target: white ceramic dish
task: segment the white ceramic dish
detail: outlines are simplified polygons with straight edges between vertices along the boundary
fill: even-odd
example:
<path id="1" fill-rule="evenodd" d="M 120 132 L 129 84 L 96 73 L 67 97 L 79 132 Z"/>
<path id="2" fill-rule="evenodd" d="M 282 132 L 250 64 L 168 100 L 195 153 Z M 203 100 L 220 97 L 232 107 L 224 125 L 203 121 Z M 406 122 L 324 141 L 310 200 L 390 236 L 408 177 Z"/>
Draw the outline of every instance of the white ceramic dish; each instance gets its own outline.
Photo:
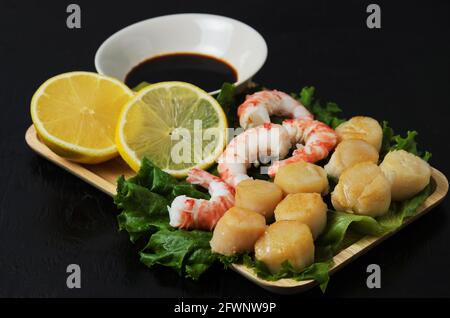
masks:
<path id="1" fill-rule="evenodd" d="M 148 19 L 131 25 L 117 32 L 108 38 L 98 49 L 95 56 L 95 66 L 98 73 L 124 80 L 128 72 L 139 63 L 151 57 L 169 53 L 185 52 L 206 54 L 226 61 L 236 69 L 238 76 L 238 80 L 235 84 L 238 89 L 246 84 L 258 71 L 263 65 L 267 56 L 267 45 L 262 36 L 255 30 L 242 22 L 226 17 L 207 14 L 175 14 Z"/>

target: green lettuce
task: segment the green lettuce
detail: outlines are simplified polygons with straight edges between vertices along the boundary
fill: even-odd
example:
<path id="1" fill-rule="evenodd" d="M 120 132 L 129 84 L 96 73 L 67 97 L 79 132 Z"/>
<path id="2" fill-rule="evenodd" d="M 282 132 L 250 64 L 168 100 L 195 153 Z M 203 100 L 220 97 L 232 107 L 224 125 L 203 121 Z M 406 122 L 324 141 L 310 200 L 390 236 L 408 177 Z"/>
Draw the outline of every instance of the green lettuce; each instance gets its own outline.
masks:
<path id="1" fill-rule="evenodd" d="M 391 150 L 393 137 L 394 137 L 394 132 L 392 128 L 389 125 L 387 121 L 383 121 L 382 124 L 382 133 L 383 131 L 382 144 L 380 150 L 380 161 L 382 160 L 387 153 Z"/>
<path id="2" fill-rule="evenodd" d="M 288 278 L 300 281 L 303 280 L 314 280 L 318 282 L 323 292 L 325 290 L 329 280 L 329 270 L 333 263 L 331 259 L 321 262 L 316 262 L 301 271 L 297 271 L 287 260 L 282 264 L 279 272 L 272 274 L 264 262 L 255 259 L 253 254 L 248 253 L 238 253 L 228 256 L 216 254 L 217 259 L 223 264 L 226 269 L 233 263 L 239 264 L 243 264 L 247 267 L 253 270 L 258 277 L 270 281 L 275 281 L 284 278 Z"/>
<path id="3" fill-rule="evenodd" d="M 168 227 L 168 216 L 167 207 L 176 196 L 181 195 L 186 195 L 191 197 L 209 199 L 209 195 L 197 189 L 184 181 L 179 181 L 152 164 L 148 159 L 144 158 L 139 171 L 135 176 L 127 180 L 121 175 L 117 181 L 117 194 L 113 199 L 118 208 L 123 211 L 117 217 L 120 230 L 125 230 L 129 233 L 131 242 L 135 242 L 145 234 L 153 232 L 156 230 Z"/>
<path id="4" fill-rule="evenodd" d="M 233 84 L 228 83 L 224 83 L 216 99 L 220 105 L 221 105 L 228 120 L 230 127 L 235 127 L 236 121 L 237 111 L 236 107 L 235 94 L 235 88 Z"/>
<path id="5" fill-rule="evenodd" d="M 177 195 L 185 195 L 196 198 L 209 199 L 209 195 L 204 192 L 200 191 L 194 186 L 184 181 L 179 180 L 154 165 L 151 161 L 144 157 L 139 171 L 135 176 L 128 179 L 127 184 L 135 184 L 145 188 L 150 191 L 164 197 L 171 202 Z M 119 182 L 117 186 L 120 186 Z"/>
<path id="6" fill-rule="evenodd" d="M 422 151 L 418 150 L 417 143 L 415 139 L 419 133 L 416 131 L 407 131 L 405 138 L 399 135 L 395 135 L 394 131 L 389 125 L 388 121 L 383 121 L 382 124 L 383 135 L 382 144 L 380 151 L 380 162 L 389 151 L 400 150 L 404 150 L 408 152 L 412 153 L 423 158 L 425 161 L 429 161 L 432 156 L 430 152 L 426 151 L 423 153 Z"/>
<path id="7" fill-rule="evenodd" d="M 211 232 L 195 230 L 191 231 L 167 229 L 162 229 L 151 236 L 148 243 L 140 253 L 140 261 L 149 267 L 151 267 L 157 264 L 170 267 L 177 271 L 179 275 L 189 277 L 195 280 L 216 261 L 216 256 L 212 252 L 210 248 L 209 242 L 212 236 Z"/>
<path id="8" fill-rule="evenodd" d="M 124 210 L 117 217 L 119 226 L 119 230 L 125 230 L 129 233 L 131 242 L 135 242 L 145 233 L 153 231 L 159 228 L 165 227 L 167 222 L 167 206 L 170 202 L 160 194 L 152 192 L 147 188 L 131 181 L 126 181 L 122 175 L 117 181 L 117 194 L 114 199 L 114 201 L 118 208 Z"/>
<path id="9" fill-rule="evenodd" d="M 274 274 L 271 273 L 264 262 L 254 259 L 248 255 L 244 255 L 243 262 L 244 265 L 252 269 L 258 277 L 270 281 L 274 281 L 285 278 L 288 278 L 299 281 L 306 280 L 314 280 L 319 284 L 322 291 L 325 291 L 329 281 L 329 270 L 333 264 L 331 260 L 313 263 L 313 264 L 300 271 L 295 270 L 291 264 L 287 261 L 282 263 L 280 271 Z"/>
<path id="10" fill-rule="evenodd" d="M 146 265 L 150 267 L 157 264 L 173 268 L 178 274 L 196 279 L 211 266 L 216 257 L 210 250 L 209 243 L 211 236 L 211 232 L 203 231 L 190 231 L 178 230 L 170 227 L 167 207 L 177 195 L 186 195 L 191 197 L 209 199 L 209 195 L 197 189 L 192 185 L 176 179 L 155 166 L 148 160 L 144 158 L 139 173 L 127 180 L 122 176 L 117 179 L 117 194 L 114 199 L 115 204 L 123 211 L 117 217 L 120 230 L 127 231 L 132 242 L 136 242 L 140 238 L 149 240 L 147 244 L 140 253 L 140 260 Z"/>
<path id="11" fill-rule="evenodd" d="M 294 98 L 298 100 L 313 114 L 315 119 L 325 123 L 334 129 L 343 122 L 346 120 L 338 116 L 342 111 L 340 107 L 336 103 L 332 102 L 328 102 L 322 105 L 319 100 L 316 100 L 314 96 L 315 92 L 315 88 L 312 86 L 305 86 L 298 95 L 296 94 L 292 94 Z"/>
<path id="12" fill-rule="evenodd" d="M 432 182 L 430 183 L 419 193 L 415 196 L 407 200 L 399 202 L 392 202 L 389 211 L 386 215 L 377 218 L 378 223 L 389 231 L 395 230 L 402 225 L 407 218 L 411 217 L 415 214 L 417 210 L 434 191 Z"/>
<path id="13" fill-rule="evenodd" d="M 232 264 L 236 263 L 237 264 L 242 264 L 243 262 L 244 257 L 250 256 L 248 252 L 245 253 L 237 253 L 230 255 L 228 255 L 216 254 L 217 259 L 223 264 L 225 269 L 229 268 Z"/>
<path id="14" fill-rule="evenodd" d="M 315 87 L 311 86 L 304 86 L 300 92 L 299 96 L 295 96 L 295 93 L 294 95 L 305 107 L 310 108 L 313 104 L 314 99 Z"/>

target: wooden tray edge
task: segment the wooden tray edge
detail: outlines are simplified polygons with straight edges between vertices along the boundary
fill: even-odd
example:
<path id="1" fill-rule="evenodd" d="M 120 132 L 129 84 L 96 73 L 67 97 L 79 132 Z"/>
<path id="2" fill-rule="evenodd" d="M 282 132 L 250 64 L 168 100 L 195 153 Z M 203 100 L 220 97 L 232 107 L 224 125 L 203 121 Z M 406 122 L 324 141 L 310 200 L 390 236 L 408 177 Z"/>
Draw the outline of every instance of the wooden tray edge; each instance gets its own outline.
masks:
<path id="1" fill-rule="evenodd" d="M 63 159 L 52 151 L 44 144 L 40 141 L 33 125 L 31 125 L 27 130 L 25 135 L 25 139 L 29 147 L 37 153 L 46 159 L 54 163 L 65 170 L 75 175 L 96 188 L 105 193 L 113 197 L 116 193 L 116 186 L 111 184 L 88 169 L 81 164 Z"/>

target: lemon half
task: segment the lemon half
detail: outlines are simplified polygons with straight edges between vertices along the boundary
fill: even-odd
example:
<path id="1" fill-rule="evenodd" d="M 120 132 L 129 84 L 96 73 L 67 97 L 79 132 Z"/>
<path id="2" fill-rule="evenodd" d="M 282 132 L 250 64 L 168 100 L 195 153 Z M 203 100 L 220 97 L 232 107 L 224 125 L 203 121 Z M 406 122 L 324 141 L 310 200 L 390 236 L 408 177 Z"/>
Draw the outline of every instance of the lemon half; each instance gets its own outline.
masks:
<path id="1" fill-rule="evenodd" d="M 186 176 L 187 172 L 194 167 L 205 169 L 212 165 L 223 150 L 226 143 L 227 120 L 222 108 L 214 98 L 201 89 L 191 84 L 183 82 L 162 82 L 150 85 L 139 91 L 137 95 L 123 108 L 119 118 L 116 133 L 116 144 L 120 154 L 133 170 L 138 171 L 140 167 L 142 158 L 146 157 L 159 167 L 168 173 L 177 177 Z"/>
<path id="2" fill-rule="evenodd" d="M 69 72 L 51 78 L 41 85 L 35 93 L 31 102 L 31 112 L 32 120 L 39 136 L 46 145 L 57 154 L 67 159 L 83 163 L 99 163 L 115 157 L 118 153 L 114 140 L 117 121 L 122 108 L 135 94 L 124 84 L 116 79 L 90 72 Z"/>

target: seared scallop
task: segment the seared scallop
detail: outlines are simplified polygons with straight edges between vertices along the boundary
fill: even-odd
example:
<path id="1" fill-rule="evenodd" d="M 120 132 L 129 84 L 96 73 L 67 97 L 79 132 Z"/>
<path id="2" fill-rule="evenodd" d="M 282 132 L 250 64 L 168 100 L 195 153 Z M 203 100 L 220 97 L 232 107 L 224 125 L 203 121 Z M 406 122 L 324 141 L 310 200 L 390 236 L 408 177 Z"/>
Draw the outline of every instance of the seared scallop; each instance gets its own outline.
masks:
<path id="1" fill-rule="evenodd" d="M 376 164 L 369 162 L 357 163 L 352 167 L 347 169 L 342 173 L 338 183 L 335 188 L 331 196 L 332 203 L 334 208 L 339 211 L 343 211 L 352 212 L 356 214 L 365 215 L 375 217 L 383 215 L 388 211 L 391 200 L 391 187 L 390 183 L 381 170 Z"/>
<path id="2" fill-rule="evenodd" d="M 341 124 L 335 129 L 341 142 L 342 140 L 355 139 L 360 139 L 365 141 L 374 146 L 377 151 L 379 151 L 381 147 L 382 140 L 383 134 L 382 129 L 378 121 L 370 117 L 360 116 L 356 116 Z"/>
<path id="3" fill-rule="evenodd" d="M 277 221 L 269 226 L 261 237 L 257 241 L 255 245 L 255 255 L 256 259 L 262 261 L 273 274 L 279 271 L 283 262 L 288 261 L 295 269 L 299 271 L 312 264 L 314 260 L 314 244 L 312 235 L 308 226 L 297 220 L 285 220 L 281 221 Z"/>
<path id="4" fill-rule="evenodd" d="M 347 139 L 349 140 L 344 140 L 338 144 L 328 163 L 324 167 L 327 174 L 335 178 L 339 178 L 342 172 L 346 169 L 358 163 L 367 161 L 377 164 L 379 156 L 377 149 L 366 141 L 358 139 Z"/>
<path id="5" fill-rule="evenodd" d="M 256 212 L 240 208 L 234 207 L 225 212 L 216 225 L 210 244 L 212 251 L 227 256 L 242 252 L 253 252 L 255 241 L 265 232 L 266 225 L 264 216 Z"/>
<path id="6" fill-rule="evenodd" d="M 311 230 L 314 240 L 322 233 L 326 225 L 327 219 L 327 206 L 324 202 L 320 194 L 316 193 L 298 193 L 296 194 L 290 194 L 279 203 L 275 210 L 275 217 L 276 221 L 285 220 L 297 220 L 307 225 Z"/>
<path id="7" fill-rule="evenodd" d="M 280 187 L 271 182 L 262 180 L 255 180 L 247 179 L 249 180 L 244 180 L 239 183 L 236 188 L 235 205 L 237 207 L 248 209 L 259 213 L 263 215 L 267 218 L 272 218 L 274 210 L 277 205 L 283 198 L 283 193 Z"/>
<path id="8" fill-rule="evenodd" d="M 329 186 L 326 172 L 323 168 L 314 164 L 302 161 L 293 163 L 280 167 L 275 177 L 274 182 L 276 184 L 287 194 L 298 193 L 320 193 L 324 195 L 328 193 Z"/>
<path id="9" fill-rule="evenodd" d="M 381 169 L 389 180 L 391 184 L 391 190 L 392 200 L 396 201 L 400 201 L 411 198 L 425 188 L 429 184 L 431 175 L 431 168 L 429 164 L 421 158 L 411 153 L 401 150 L 397 150 L 388 153 L 380 165 Z"/>

